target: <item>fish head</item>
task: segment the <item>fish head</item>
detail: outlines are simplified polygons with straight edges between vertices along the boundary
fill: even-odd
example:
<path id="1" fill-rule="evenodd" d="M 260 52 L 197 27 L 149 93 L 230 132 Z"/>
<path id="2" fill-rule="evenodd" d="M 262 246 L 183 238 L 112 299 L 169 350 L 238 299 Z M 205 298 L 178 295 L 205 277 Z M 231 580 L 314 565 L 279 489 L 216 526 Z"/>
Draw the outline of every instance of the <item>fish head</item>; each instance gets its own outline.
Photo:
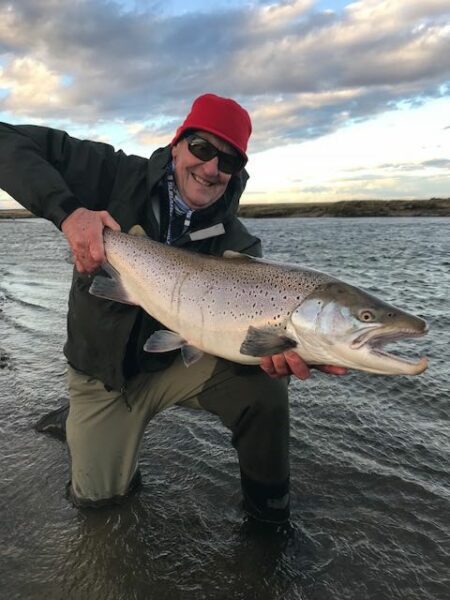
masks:
<path id="1" fill-rule="evenodd" d="M 337 281 L 331 281 L 320 286 L 303 300 L 293 312 L 286 331 L 297 340 L 299 354 L 317 363 L 338 365 L 383 374 L 419 374 L 427 368 L 427 360 L 424 356 L 418 360 L 402 357 L 385 351 L 383 347 L 386 343 L 407 338 L 424 335 L 427 331 L 427 324 L 425 320 L 397 308 L 356 287 Z"/>

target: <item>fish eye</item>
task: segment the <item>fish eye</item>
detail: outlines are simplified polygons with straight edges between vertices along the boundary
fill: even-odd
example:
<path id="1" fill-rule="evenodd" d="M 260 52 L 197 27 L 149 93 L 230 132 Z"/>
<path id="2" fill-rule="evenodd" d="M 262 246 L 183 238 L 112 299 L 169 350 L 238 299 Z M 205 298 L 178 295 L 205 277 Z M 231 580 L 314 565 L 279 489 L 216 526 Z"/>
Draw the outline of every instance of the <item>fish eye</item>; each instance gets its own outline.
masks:
<path id="1" fill-rule="evenodd" d="M 359 320 L 363 321 L 364 322 L 370 322 L 375 320 L 375 316 L 373 312 L 369 310 L 365 309 L 365 310 L 360 311 L 358 315 Z"/>

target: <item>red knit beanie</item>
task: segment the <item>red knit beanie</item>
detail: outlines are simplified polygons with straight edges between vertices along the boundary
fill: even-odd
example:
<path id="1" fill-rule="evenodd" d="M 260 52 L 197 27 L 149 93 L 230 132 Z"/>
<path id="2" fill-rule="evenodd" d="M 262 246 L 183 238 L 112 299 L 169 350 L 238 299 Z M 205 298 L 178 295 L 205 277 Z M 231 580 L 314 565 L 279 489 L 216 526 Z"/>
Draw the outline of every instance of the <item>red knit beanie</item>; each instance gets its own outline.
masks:
<path id="1" fill-rule="evenodd" d="M 229 143 L 247 159 L 246 151 L 248 141 L 252 131 L 252 125 L 248 112 L 234 100 L 218 96 L 214 94 L 205 94 L 198 97 L 194 102 L 190 112 L 183 123 L 177 130 L 171 144 L 174 145 L 178 142 L 183 133 L 191 129 L 207 131 L 219 137 Z"/>

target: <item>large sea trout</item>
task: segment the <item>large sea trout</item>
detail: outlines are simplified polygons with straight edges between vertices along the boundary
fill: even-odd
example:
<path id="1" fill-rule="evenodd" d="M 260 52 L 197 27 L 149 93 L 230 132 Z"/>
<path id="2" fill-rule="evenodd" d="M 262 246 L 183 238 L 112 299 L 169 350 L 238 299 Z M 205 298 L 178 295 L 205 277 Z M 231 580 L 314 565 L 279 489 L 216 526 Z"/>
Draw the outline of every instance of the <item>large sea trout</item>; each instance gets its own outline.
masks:
<path id="1" fill-rule="evenodd" d="M 229 252 L 223 257 L 212 257 L 165 245 L 146 238 L 105 230 L 104 238 L 107 261 L 105 269 L 111 277 L 96 276 L 90 288 L 91 294 L 116 301 L 139 305 L 168 329 L 152 334 L 143 349 L 150 352 L 163 352 L 180 348 L 187 366 L 199 359 L 204 352 L 243 364 L 257 364 L 263 356 L 294 350 L 309 364 L 330 364 L 382 374 L 419 374 L 427 368 L 427 359 L 423 357 L 416 361 L 388 353 L 381 348 L 386 342 L 425 334 L 428 328 L 425 321 L 384 302 L 360 289 L 321 272 L 293 264 L 279 263 Z"/>

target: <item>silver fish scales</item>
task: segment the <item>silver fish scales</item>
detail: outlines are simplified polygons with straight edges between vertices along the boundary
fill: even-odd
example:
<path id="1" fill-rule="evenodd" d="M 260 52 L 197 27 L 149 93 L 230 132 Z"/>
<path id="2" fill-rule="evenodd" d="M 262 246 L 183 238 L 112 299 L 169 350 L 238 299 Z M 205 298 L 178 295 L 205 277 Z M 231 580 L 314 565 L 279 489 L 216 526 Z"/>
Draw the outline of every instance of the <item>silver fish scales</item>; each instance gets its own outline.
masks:
<path id="1" fill-rule="evenodd" d="M 382 348 L 386 342 L 426 334 L 427 326 L 425 320 L 397 308 L 356 287 L 319 271 L 298 265 L 273 262 L 231 252 L 222 257 L 208 256 L 165 245 L 146 238 L 105 230 L 104 237 L 107 262 L 105 268 L 111 277 L 96 276 L 89 292 L 104 298 L 139 305 L 168 329 L 152 334 L 143 348 L 150 352 L 163 352 L 180 348 L 187 365 L 200 358 L 203 352 L 244 364 L 258 364 L 261 357 L 289 350 L 295 351 L 309 364 L 332 364 L 381 374 L 418 374 L 427 368 L 427 358 L 415 360 L 388 353 Z"/>

